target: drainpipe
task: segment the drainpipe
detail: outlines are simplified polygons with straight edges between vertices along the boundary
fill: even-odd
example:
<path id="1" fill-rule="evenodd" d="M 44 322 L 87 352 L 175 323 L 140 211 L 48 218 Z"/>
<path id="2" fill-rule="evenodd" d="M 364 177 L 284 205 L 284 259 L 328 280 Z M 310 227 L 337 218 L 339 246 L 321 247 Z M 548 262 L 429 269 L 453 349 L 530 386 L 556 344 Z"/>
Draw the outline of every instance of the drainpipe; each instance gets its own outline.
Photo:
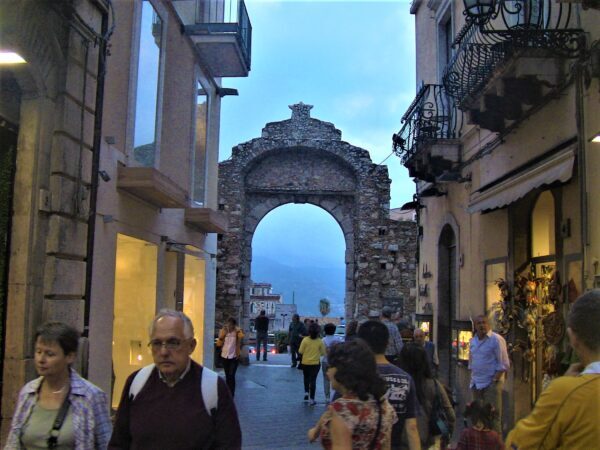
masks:
<path id="1" fill-rule="evenodd" d="M 108 12 L 105 12 L 102 16 L 101 34 L 103 38 L 98 38 L 98 44 L 100 47 L 98 58 L 98 71 L 96 97 L 96 107 L 94 125 L 93 147 L 89 213 L 88 220 L 86 257 L 85 297 L 84 298 L 84 325 L 83 336 L 88 337 L 89 333 L 90 310 L 91 304 L 91 292 L 93 268 L 94 245 L 98 187 L 101 144 L 102 119 L 103 107 L 105 74 L 106 70 L 107 44 L 111 34 L 108 31 Z M 109 9 L 114 8 L 109 0 L 108 5 Z"/>
<path id="2" fill-rule="evenodd" d="M 587 185 L 586 162 L 585 116 L 583 96 L 584 92 L 583 81 L 583 68 L 580 62 L 577 62 L 575 68 L 575 88 L 576 125 L 578 138 L 577 143 L 577 154 L 580 196 L 581 226 L 582 273 L 584 278 L 584 290 L 586 290 L 589 276 L 586 272 L 589 241 L 588 224 L 588 198 Z"/>

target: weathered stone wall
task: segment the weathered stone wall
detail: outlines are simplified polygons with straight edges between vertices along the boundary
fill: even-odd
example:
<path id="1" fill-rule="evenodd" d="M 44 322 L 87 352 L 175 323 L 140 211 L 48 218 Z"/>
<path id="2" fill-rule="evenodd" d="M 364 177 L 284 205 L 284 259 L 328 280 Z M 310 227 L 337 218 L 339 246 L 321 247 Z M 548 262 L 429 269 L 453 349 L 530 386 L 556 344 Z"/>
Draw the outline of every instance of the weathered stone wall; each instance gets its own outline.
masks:
<path id="1" fill-rule="evenodd" d="M 311 203 L 329 212 L 341 226 L 346 243 L 346 317 L 360 317 L 380 310 L 382 306 L 388 305 L 414 312 L 416 225 L 410 221 L 402 223 L 389 220 L 390 181 L 386 167 L 373 164 L 367 151 L 341 140 L 341 132 L 329 123 L 310 118 L 309 113 L 311 106 L 301 104 L 291 106 L 292 119 L 266 124 L 261 137 L 234 147 L 231 159 L 220 164 L 219 175 L 219 207 L 229 216 L 229 233 L 220 238 L 218 250 L 217 303 L 216 321 L 221 322 L 228 314 L 240 318 L 242 324 L 247 326 L 252 237 L 260 220 L 270 211 L 285 203 Z"/>

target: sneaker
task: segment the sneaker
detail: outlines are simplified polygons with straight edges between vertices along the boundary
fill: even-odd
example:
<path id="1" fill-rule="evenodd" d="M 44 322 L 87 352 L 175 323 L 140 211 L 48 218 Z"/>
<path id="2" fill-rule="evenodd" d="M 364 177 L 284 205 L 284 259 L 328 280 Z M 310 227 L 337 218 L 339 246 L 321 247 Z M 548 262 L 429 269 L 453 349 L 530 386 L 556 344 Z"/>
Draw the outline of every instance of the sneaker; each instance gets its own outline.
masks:
<path id="1" fill-rule="evenodd" d="M 309 395 L 306 393 L 304 396 L 304 402 L 308 402 L 309 398 Z"/>
<path id="2" fill-rule="evenodd" d="M 313 399 L 311 399 L 309 403 L 310 406 L 314 406 L 316 405 L 316 401 Z"/>

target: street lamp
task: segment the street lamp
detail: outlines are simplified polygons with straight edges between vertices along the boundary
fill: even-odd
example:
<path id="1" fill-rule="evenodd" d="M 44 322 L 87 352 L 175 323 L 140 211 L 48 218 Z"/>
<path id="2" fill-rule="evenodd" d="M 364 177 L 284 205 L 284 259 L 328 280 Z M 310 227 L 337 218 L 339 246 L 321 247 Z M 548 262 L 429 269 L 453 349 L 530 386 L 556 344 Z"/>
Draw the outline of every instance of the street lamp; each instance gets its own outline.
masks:
<path id="1" fill-rule="evenodd" d="M 468 18 L 472 20 L 479 25 L 483 25 L 489 20 L 495 9 L 497 0 L 463 0 L 464 5 L 465 9 L 465 13 Z"/>

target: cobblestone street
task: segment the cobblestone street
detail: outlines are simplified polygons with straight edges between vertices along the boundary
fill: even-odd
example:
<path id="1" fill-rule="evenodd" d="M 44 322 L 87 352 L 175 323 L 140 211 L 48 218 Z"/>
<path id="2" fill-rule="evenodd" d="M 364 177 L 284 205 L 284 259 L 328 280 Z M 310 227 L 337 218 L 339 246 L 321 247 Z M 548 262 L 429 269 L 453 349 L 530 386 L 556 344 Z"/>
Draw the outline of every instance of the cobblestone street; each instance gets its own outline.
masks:
<path id="1" fill-rule="evenodd" d="M 318 443 L 309 444 L 306 437 L 307 430 L 316 423 L 321 414 L 325 411 L 325 405 L 322 382 L 322 372 L 318 375 L 316 397 L 317 405 L 312 407 L 303 402 L 303 372 L 290 367 L 290 357 L 287 353 L 281 355 L 270 355 L 268 362 L 257 362 L 253 357 L 249 366 L 239 366 L 236 379 L 237 383 L 235 400 L 242 428 L 242 443 L 244 449 L 315 449 L 320 447 Z"/>

